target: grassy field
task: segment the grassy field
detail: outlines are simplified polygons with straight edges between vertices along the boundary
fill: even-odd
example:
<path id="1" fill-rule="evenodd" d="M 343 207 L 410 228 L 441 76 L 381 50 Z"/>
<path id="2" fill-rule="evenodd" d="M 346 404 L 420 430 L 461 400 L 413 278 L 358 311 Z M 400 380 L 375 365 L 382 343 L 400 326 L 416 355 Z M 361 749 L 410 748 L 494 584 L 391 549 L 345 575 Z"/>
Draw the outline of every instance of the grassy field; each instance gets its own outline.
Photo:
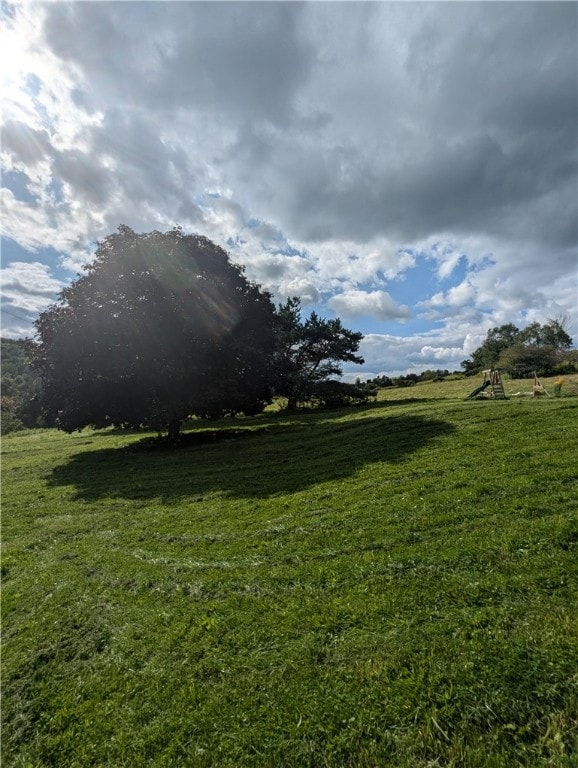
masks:
<path id="1" fill-rule="evenodd" d="M 3 702 L 2 765 L 32 768 L 86 766 L 256 766 L 529 767 L 578 765 L 578 397 L 520 398 L 500 402 L 462 401 L 478 381 L 464 380 L 382 391 L 376 405 L 347 411 L 267 414 L 251 419 L 198 425 L 199 443 L 176 452 L 143 449 L 142 434 L 87 431 L 70 436 L 53 431 L 18 432 L 3 439 Z M 505 383 L 507 392 L 532 389 L 529 381 Z M 562 395 L 578 389 L 576 378 L 565 381 Z"/>

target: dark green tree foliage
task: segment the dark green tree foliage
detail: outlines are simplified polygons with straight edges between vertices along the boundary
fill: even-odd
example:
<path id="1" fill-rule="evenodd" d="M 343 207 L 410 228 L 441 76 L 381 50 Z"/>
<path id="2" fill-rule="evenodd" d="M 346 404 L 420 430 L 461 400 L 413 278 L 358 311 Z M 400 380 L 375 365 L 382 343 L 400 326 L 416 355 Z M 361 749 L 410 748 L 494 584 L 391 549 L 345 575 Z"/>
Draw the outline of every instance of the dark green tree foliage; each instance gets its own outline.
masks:
<path id="1" fill-rule="evenodd" d="M 303 322 L 301 318 L 301 303 L 299 297 L 291 297 L 285 304 L 279 305 L 276 316 L 277 353 L 276 358 L 276 393 L 287 398 L 289 409 L 294 408 L 300 403 L 311 401 L 321 383 L 326 382 L 333 376 L 340 376 L 342 372 L 341 362 L 350 362 L 363 365 L 364 359 L 356 354 L 364 334 L 344 328 L 339 318 L 328 320 L 321 318 L 314 312 Z"/>
<path id="2" fill-rule="evenodd" d="M 532 323 L 521 331 L 517 340 L 520 343 L 547 347 L 551 347 L 557 350 L 563 350 L 571 348 L 573 341 L 565 329 L 565 319 L 557 320 L 549 320 L 546 324 L 542 325 L 536 322 Z"/>
<path id="3" fill-rule="evenodd" d="M 1 427 L 3 433 L 25 428 L 44 426 L 41 418 L 39 398 L 41 390 L 40 376 L 32 369 L 27 351 L 30 342 L 23 340 L 2 339 L 0 349 L 1 388 L 2 396 L 2 420 Z"/>
<path id="4" fill-rule="evenodd" d="M 362 405 L 375 398 L 377 394 L 377 390 L 367 386 L 363 383 L 357 382 L 353 384 L 332 379 L 326 381 L 318 382 L 315 386 L 309 401 L 317 408 L 327 410 L 341 407 Z"/>
<path id="5" fill-rule="evenodd" d="M 553 345 L 540 345 L 533 343 L 525 344 L 519 343 L 503 350 L 497 362 L 497 367 L 506 371 L 516 378 L 522 378 L 536 374 L 545 375 L 553 371 L 560 360 L 558 352 Z"/>
<path id="6" fill-rule="evenodd" d="M 546 372 L 552 369 L 563 356 L 563 352 L 572 346 L 573 341 L 565 329 L 566 321 L 562 318 L 547 321 L 544 325 L 535 322 L 521 330 L 511 323 L 490 329 L 483 344 L 475 350 L 470 359 L 464 360 L 461 364 L 467 374 L 474 373 L 494 367 L 501 367 L 514 373 L 532 369 Z"/>
<path id="7" fill-rule="evenodd" d="M 490 329 L 487 333 L 486 338 L 482 345 L 472 353 L 471 360 L 462 361 L 462 367 L 464 367 L 466 373 L 476 373 L 482 370 L 491 368 L 495 366 L 502 351 L 516 343 L 520 331 L 516 326 L 510 323 Z"/>
<path id="8" fill-rule="evenodd" d="M 0 433 L 4 435 L 12 432 L 21 430 L 25 428 L 23 423 L 18 414 L 18 403 L 15 398 L 3 395 L 0 398 Z"/>
<path id="9" fill-rule="evenodd" d="M 242 268 L 231 263 L 226 252 L 205 237 L 184 234 L 181 230 L 137 234 L 125 225 L 98 244 L 94 261 L 85 267 L 86 273 L 61 292 L 59 301 L 42 314 L 36 322 L 39 343 L 34 352 L 34 363 L 42 375 L 45 415 L 56 418 L 58 426 L 68 432 L 90 425 L 97 427 L 112 425 L 130 427 L 147 426 L 177 437 L 182 420 L 191 415 L 214 417 L 241 412 L 250 415 L 261 411 L 271 396 L 274 307 L 267 293 L 244 277 Z"/>

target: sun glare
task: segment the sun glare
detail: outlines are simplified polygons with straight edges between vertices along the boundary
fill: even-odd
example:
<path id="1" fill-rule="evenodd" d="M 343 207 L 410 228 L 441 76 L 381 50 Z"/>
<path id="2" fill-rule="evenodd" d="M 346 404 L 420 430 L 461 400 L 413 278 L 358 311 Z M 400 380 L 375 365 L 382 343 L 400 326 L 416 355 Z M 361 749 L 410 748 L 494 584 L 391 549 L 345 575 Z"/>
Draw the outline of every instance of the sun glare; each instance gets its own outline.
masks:
<path id="1" fill-rule="evenodd" d="M 36 113 L 31 92 L 31 85 L 35 80 L 33 76 L 35 69 L 35 54 L 31 42 L 35 38 L 34 21 L 26 11 L 20 7 L 15 12 L 15 16 L 10 16 L 6 11 L 2 12 L 2 24 L 0 28 L 0 45 L 1 55 L 0 78 L 0 96 L 2 103 L 2 117 L 4 122 L 10 119 L 22 119 L 26 116 L 29 120 L 32 115 Z"/>

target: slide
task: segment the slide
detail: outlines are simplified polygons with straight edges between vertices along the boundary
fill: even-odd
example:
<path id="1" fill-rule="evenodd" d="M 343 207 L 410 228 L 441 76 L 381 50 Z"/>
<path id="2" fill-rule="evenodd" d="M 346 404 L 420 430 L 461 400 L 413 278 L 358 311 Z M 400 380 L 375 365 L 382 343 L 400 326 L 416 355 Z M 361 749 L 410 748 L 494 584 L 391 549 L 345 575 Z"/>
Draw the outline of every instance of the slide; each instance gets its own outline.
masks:
<path id="1" fill-rule="evenodd" d="M 475 389 L 470 393 L 466 399 L 466 400 L 471 399 L 480 393 L 491 384 L 490 380 L 488 379 L 481 385 Z"/>

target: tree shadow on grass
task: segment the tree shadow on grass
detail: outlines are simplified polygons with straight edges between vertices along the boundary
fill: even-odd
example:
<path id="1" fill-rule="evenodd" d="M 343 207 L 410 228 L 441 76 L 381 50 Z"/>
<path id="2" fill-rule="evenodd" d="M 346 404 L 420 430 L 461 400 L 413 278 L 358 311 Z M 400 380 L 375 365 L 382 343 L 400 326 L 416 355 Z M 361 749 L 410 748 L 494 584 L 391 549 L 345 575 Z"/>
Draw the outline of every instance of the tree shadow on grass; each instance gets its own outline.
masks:
<path id="1" fill-rule="evenodd" d="M 122 448 L 86 451 L 73 455 L 67 463 L 54 468 L 48 481 L 50 486 L 72 486 L 76 499 L 91 500 L 118 498 L 134 500 L 159 499 L 165 504 L 176 503 L 185 497 L 202 498 L 204 494 L 219 492 L 229 497 L 248 498 L 264 498 L 301 491 L 316 484 L 344 479 L 369 464 L 399 462 L 437 438 L 451 434 L 455 428 L 449 423 L 416 415 L 372 416 L 366 411 L 353 419 L 318 417 L 286 420 L 274 419 L 245 428 L 204 429 L 193 432 L 197 442 L 176 450 L 144 450 L 146 442 L 138 441 Z"/>

